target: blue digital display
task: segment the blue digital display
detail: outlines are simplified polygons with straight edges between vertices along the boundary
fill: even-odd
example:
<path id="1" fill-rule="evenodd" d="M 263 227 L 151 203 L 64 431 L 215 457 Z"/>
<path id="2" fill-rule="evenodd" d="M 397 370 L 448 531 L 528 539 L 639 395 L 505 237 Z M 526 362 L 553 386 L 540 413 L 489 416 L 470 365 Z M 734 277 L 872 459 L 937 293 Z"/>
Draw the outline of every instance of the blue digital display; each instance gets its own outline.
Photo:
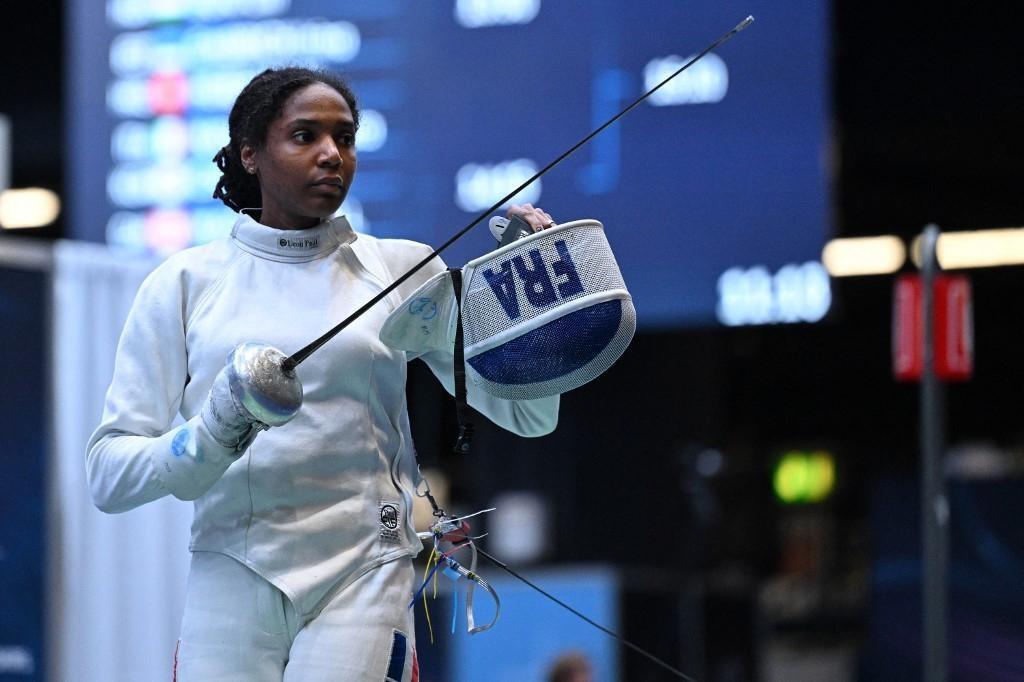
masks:
<path id="1" fill-rule="evenodd" d="M 297 63 L 327 67 L 348 77 L 360 99 L 359 172 L 344 209 L 358 230 L 438 244 L 748 15 L 755 15 L 755 24 L 671 82 L 520 195 L 562 220 L 601 219 L 635 301 L 640 327 L 816 321 L 828 310 L 828 284 L 816 262 L 830 229 L 827 163 L 828 101 L 828 15 L 825 0 L 630 3 L 623 0 L 453 0 L 429 3 L 401 0 L 332 3 L 319 0 L 224 0 L 220 2 L 107 0 L 104 13 L 97 3 L 70 2 L 70 235 L 139 251 L 168 252 L 225 235 L 234 220 L 230 211 L 209 198 L 219 173 L 210 159 L 227 140 L 226 113 L 242 85 L 265 66 Z M 485 222 L 443 256 L 449 264 L 462 264 L 494 246 Z"/>

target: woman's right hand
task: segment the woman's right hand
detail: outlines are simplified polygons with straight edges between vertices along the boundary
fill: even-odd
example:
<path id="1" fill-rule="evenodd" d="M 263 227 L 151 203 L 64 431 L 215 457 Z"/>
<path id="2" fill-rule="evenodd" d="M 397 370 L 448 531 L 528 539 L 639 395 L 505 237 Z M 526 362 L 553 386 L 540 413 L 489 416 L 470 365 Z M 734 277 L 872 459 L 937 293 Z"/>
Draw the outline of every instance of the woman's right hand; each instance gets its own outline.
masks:
<path id="1" fill-rule="evenodd" d="M 302 404 L 302 386 L 293 370 L 285 371 L 280 367 L 285 354 L 269 346 L 246 342 L 236 347 L 228 357 L 226 365 L 217 375 L 201 411 L 202 420 L 211 436 L 222 445 L 240 452 L 245 449 L 259 430 L 282 425 L 294 418 Z"/>

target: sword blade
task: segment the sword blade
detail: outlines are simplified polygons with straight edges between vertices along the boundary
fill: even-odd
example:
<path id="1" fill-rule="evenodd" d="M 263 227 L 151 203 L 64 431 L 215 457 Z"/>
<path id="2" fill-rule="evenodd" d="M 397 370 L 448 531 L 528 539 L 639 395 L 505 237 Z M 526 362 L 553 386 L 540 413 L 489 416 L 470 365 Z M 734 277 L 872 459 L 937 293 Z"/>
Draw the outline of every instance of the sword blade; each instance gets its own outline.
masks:
<path id="1" fill-rule="evenodd" d="M 575 152 L 608 127 L 617 121 L 670 81 L 678 76 L 710 52 L 724 44 L 735 35 L 749 26 L 754 20 L 753 16 L 749 16 L 698 53 L 674 72 L 637 98 L 623 109 L 584 137 L 521 184 L 489 207 L 456 233 L 443 244 L 330 330 L 284 360 L 282 366 L 286 372 L 300 364 L 323 345 L 396 289 L 451 245 L 520 192 Z"/>

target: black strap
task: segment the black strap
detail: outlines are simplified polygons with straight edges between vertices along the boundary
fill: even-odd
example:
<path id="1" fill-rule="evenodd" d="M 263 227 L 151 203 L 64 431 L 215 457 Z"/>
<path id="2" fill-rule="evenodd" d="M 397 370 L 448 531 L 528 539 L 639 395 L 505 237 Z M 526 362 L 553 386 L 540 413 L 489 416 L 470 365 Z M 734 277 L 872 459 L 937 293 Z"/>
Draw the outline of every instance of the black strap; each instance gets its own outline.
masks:
<path id="1" fill-rule="evenodd" d="M 467 400 L 466 376 L 462 319 L 461 310 L 462 272 L 460 268 L 449 268 L 454 291 L 457 310 L 457 321 L 454 352 L 454 385 L 457 417 L 459 426 L 459 433 L 454 449 L 455 454 L 465 455 L 469 453 L 471 441 L 474 431 L 474 427 L 470 418 L 470 411 Z"/>

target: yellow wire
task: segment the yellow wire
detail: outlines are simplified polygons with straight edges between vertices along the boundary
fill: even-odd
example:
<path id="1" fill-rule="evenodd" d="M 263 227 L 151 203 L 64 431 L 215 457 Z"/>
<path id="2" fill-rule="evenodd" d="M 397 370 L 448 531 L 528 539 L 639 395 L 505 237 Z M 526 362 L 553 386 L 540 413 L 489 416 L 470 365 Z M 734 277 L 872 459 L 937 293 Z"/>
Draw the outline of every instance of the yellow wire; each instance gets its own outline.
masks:
<path id="1" fill-rule="evenodd" d="M 424 590 L 422 595 L 424 607 L 424 611 L 428 627 L 431 645 L 434 643 L 434 637 L 427 599 L 426 590 Z M 431 553 L 428 558 L 424 573 L 423 579 L 425 582 L 437 554 L 436 548 L 432 548 Z M 435 599 L 436 597 L 436 579 L 435 581 Z"/>

